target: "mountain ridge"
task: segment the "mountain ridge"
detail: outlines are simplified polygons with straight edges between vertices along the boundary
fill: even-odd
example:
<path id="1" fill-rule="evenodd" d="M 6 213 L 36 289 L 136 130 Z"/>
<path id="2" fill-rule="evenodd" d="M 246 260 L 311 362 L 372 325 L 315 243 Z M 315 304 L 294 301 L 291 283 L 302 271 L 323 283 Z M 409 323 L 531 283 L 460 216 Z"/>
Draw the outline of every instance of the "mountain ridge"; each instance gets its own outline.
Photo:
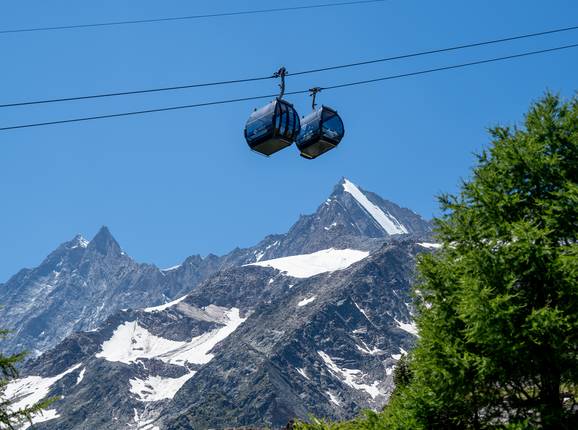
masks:
<path id="1" fill-rule="evenodd" d="M 432 236 L 429 223 L 413 213 L 366 191 L 343 178 L 314 214 L 301 216 L 286 234 L 269 235 L 252 248 L 237 248 L 223 256 L 188 256 L 180 265 L 165 269 L 134 262 L 120 247 L 106 226 L 102 228 L 91 242 L 77 236 L 49 255 L 50 262 L 21 275 L 35 281 L 11 286 L 33 289 L 52 289 L 42 304 L 51 303 L 53 290 L 64 308 L 37 310 L 47 326 L 60 317 L 62 330 L 54 335 L 52 344 L 44 343 L 44 353 L 28 362 L 20 379 L 9 386 L 23 402 L 42 388 L 42 395 L 64 395 L 64 399 L 36 424 L 37 429 L 147 429 L 208 428 L 248 425 L 282 426 L 292 417 L 306 418 L 308 411 L 329 418 L 349 418 L 362 408 L 379 408 L 386 402 L 392 387 L 392 370 L 398 357 L 415 341 L 409 293 L 415 258 L 418 252 L 432 252 L 424 243 Z M 83 288 L 95 296 L 92 300 L 75 302 L 74 291 Z M 84 406 L 98 400 L 98 409 L 87 414 Z M 85 307 L 92 318 L 80 322 Z M 31 326 L 27 320 L 19 339 Z M 62 317 L 72 311 L 73 321 Z M 29 333 L 30 342 L 39 340 Z"/>
<path id="2" fill-rule="evenodd" d="M 35 268 L 21 270 L 0 287 L 0 301 L 5 307 L 0 310 L 0 315 L 7 326 L 15 330 L 16 335 L 6 340 L 0 347 L 6 354 L 26 349 L 37 355 L 55 345 L 73 331 L 93 329 L 105 320 L 107 316 L 122 308 L 135 308 L 159 305 L 173 300 L 189 292 L 200 283 L 219 270 L 292 255 L 307 254 L 330 248 L 342 249 L 349 248 L 371 251 L 379 248 L 383 240 L 396 240 L 396 236 L 381 229 L 375 219 L 352 194 L 346 191 L 346 186 L 355 188 L 383 213 L 393 213 L 401 218 L 409 233 L 426 237 L 431 230 L 428 222 L 409 211 L 357 187 L 344 177 L 335 186 L 332 193 L 313 214 L 300 216 L 287 233 L 270 235 L 252 247 L 235 249 L 222 256 L 210 254 L 205 257 L 190 255 L 179 265 L 163 270 L 152 264 L 135 262 L 123 250 L 106 226 L 102 226 L 89 242 L 80 235 L 60 245 Z"/>
<path id="3" fill-rule="evenodd" d="M 52 378 L 67 374 L 50 388 L 50 395 L 64 395 L 64 400 L 54 408 L 59 417 L 37 425 L 37 429 L 142 428 L 216 428 L 251 425 L 282 426 L 292 417 L 307 418 L 308 411 L 322 417 L 349 418 L 363 408 L 381 408 L 392 389 L 392 370 L 399 355 L 411 347 L 416 336 L 407 330 L 411 320 L 409 288 L 415 254 L 426 250 L 407 237 L 399 242 L 384 245 L 380 250 L 342 270 L 325 272 L 305 278 L 294 278 L 273 268 L 250 265 L 230 268 L 215 274 L 184 298 L 166 308 L 118 311 L 95 331 L 74 334 L 56 347 L 30 363 L 24 374 Z M 197 339 L 209 340 L 228 326 L 227 320 L 203 317 L 207 314 L 238 312 L 241 323 L 219 342 L 206 348 Z M 99 410 L 87 415 L 82 406 L 91 401 L 99 401 Z M 168 398 L 160 398 L 166 387 L 174 385 L 180 383 Z M 131 326 L 139 327 L 131 340 L 123 333 Z M 150 351 L 145 345 L 157 345 Z M 117 345 L 112 351 L 106 344 Z M 110 415 L 118 418 L 110 423 Z"/>

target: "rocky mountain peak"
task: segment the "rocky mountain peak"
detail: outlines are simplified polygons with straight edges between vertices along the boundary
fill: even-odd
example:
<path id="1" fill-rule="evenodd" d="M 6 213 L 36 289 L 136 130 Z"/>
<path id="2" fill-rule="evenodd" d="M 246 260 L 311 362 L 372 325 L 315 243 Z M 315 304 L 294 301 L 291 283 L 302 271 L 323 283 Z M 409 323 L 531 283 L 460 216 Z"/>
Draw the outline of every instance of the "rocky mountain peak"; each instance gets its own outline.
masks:
<path id="1" fill-rule="evenodd" d="M 336 197 L 341 195 L 345 192 L 344 188 L 347 183 L 352 181 L 345 177 L 341 177 L 339 181 L 334 187 L 332 192 L 331 197 Z"/>
<path id="2" fill-rule="evenodd" d="M 76 234 L 73 239 L 65 243 L 64 246 L 68 249 L 85 248 L 88 246 L 89 242 L 88 240 L 84 238 L 81 234 Z"/>
<path id="3" fill-rule="evenodd" d="M 102 226 L 94 237 L 87 245 L 87 249 L 94 250 L 101 254 L 106 255 L 115 254 L 113 255 L 118 255 L 122 253 L 122 249 L 118 243 L 114 238 L 106 226 Z"/>
<path id="4" fill-rule="evenodd" d="M 332 194 L 320 208 L 317 212 L 344 212 L 348 221 L 361 235 L 371 237 L 385 237 L 415 233 L 420 234 L 429 234 L 431 230 L 429 222 L 410 210 L 402 207 L 390 201 L 386 200 L 374 193 L 363 189 L 344 176 L 334 188 Z"/>
<path id="5" fill-rule="evenodd" d="M 236 249 L 221 257 L 210 255 L 203 258 L 197 255 L 187 258 L 182 264 L 161 270 L 151 265 L 138 264 L 125 254 L 107 227 L 103 226 L 90 242 L 79 235 L 59 246 L 36 268 L 20 272 L 0 288 L 0 303 L 5 305 L 0 311 L 0 316 L 7 326 L 19 330 L 19 336 L 3 343 L 2 349 L 7 352 L 29 349 L 36 354 L 47 349 L 74 331 L 93 328 L 118 309 L 134 307 L 159 305 L 181 297 L 213 274 L 224 269 L 286 257 L 311 254 L 315 256 L 332 249 L 341 250 L 374 251 L 382 246 L 385 241 L 396 241 L 411 236 L 423 242 L 430 231 L 429 223 L 418 215 L 357 186 L 348 178 L 341 178 L 330 197 L 323 201 L 315 213 L 300 217 L 287 233 L 268 236 L 256 246 L 245 249 Z"/>
<path id="6" fill-rule="evenodd" d="M 409 291 L 416 254 L 428 250 L 429 223 L 418 215 L 354 184 L 350 179 L 342 178 L 314 213 L 300 217 L 287 233 L 270 235 L 253 248 L 235 249 L 223 257 L 191 255 L 182 264 L 161 270 L 152 265 L 138 264 L 124 254 L 107 227 L 102 227 L 90 242 L 79 235 L 59 247 L 37 268 L 22 272 L 0 287 L 0 319 L 19 334 L 0 345 L 9 353 L 27 349 L 38 358 L 28 363 L 22 378 L 9 388 L 30 401 L 45 396 L 63 396 L 46 420 L 35 425 L 40 430 L 155 428 L 169 430 L 180 428 L 228 428 L 233 425 L 284 426 L 291 417 L 305 418 L 307 413 L 334 418 L 348 418 L 365 408 L 380 409 L 391 392 L 394 365 L 415 340 L 415 328 L 411 323 Z M 86 404 L 99 403 L 87 415 Z"/>
<path id="7" fill-rule="evenodd" d="M 268 236 L 256 246 L 250 249 L 248 253 L 243 250 L 232 251 L 229 257 L 241 254 L 243 263 L 251 263 L 289 256 L 312 253 L 332 248 L 339 249 L 351 249 L 372 250 L 380 246 L 384 240 L 398 240 L 407 235 L 419 236 L 426 242 L 431 235 L 431 227 L 429 222 L 410 210 L 382 198 L 376 194 L 362 189 L 343 176 L 334 187 L 332 193 L 317 209 L 315 213 L 301 216 L 286 234 Z"/>

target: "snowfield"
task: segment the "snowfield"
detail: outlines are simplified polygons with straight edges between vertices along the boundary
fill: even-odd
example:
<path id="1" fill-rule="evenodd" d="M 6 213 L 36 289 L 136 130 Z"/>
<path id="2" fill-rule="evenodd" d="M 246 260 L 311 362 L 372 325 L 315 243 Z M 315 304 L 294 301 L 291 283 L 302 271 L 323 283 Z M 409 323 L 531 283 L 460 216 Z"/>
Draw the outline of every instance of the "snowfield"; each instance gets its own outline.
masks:
<path id="1" fill-rule="evenodd" d="M 186 295 L 177 299 L 159 306 L 145 308 L 143 312 L 150 312 L 148 313 L 155 312 L 159 312 L 167 309 L 171 307 L 176 305 L 182 301 L 188 296 Z"/>
<path id="2" fill-rule="evenodd" d="M 316 296 L 312 296 L 312 297 L 301 300 L 297 305 L 298 307 L 302 307 L 308 304 L 313 302 L 316 298 Z"/>
<path id="3" fill-rule="evenodd" d="M 4 395 L 6 398 L 16 400 L 11 406 L 13 410 L 17 410 L 23 408 L 31 406 L 47 397 L 51 387 L 63 377 L 79 368 L 81 365 L 80 363 L 53 377 L 30 376 L 10 382 L 6 387 Z"/>
<path id="4" fill-rule="evenodd" d="M 224 317 L 223 326 L 193 338 L 189 341 L 175 341 L 156 336 L 139 325 L 137 321 L 127 322 L 119 326 L 108 341 L 103 342 L 100 352 L 95 356 L 113 362 L 121 362 L 127 364 L 135 362 L 140 358 L 154 358 L 172 364 L 184 366 L 187 362 L 197 364 L 206 364 L 214 357 L 210 352 L 216 344 L 223 340 L 236 330 L 246 319 L 240 317 L 239 308 L 224 309 Z"/>
<path id="5" fill-rule="evenodd" d="M 33 416 L 31 421 L 33 425 L 45 422 L 54 419 L 61 417 L 55 409 L 46 409 L 40 413 Z M 30 428 L 30 423 L 26 421 L 18 430 L 25 430 Z"/>
<path id="6" fill-rule="evenodd" d="M 305 254 L 279 258 L 248 264 L 264 267 L 272 267 L 292 277 L 299 278 L 308 278 L 322 273 L 342 270 L 367 257 L 370 252 L 349 249 L 339 250 L 332 248 L 309 254 Z"/>
<path id="7" fill-rule="evenodd" d="M 12 381 L 6 387 L 4 394 L 5 398 L 10 399 L 15 402 L 11 406 L 11 410 L 16 410 L 32 406 L 47 397 L 52 386 L 65 376 L 77 370 L 82 365 L 80 363 L 53 377 L 30 376 Z M 33 419 L 33 423 L 39 423 L 60 417 L 55 409 L 47 409 L 41 414 L 35 415 Z M 29 427 L 29 422 L 20 429 L 22 430 Z"/>
<path id="8" fill-rule="evenodd" d="M 357 186 L 345 178 L 343 185 L 344 191 L 352 195 L 357 202 L 365 209 L 382 228 L 386 232 L 390 235 L 407 234 L 408 230 L 394 217 L 391 214 L 383 212 L 381 208 L 374 204 L 361 192 Z"/>
<path id="9" fill-rule="evenodd" d="M 136 378 L 129 380 L 131 393 L 136 394 L 137 400 L 144 402 L 153 402 L 168 399 L 172 399 L 178 391 L 196 372 L 193 371 L 178 378 L 169 378 L 157 376 L 150 376 L 144 380 Z"/>

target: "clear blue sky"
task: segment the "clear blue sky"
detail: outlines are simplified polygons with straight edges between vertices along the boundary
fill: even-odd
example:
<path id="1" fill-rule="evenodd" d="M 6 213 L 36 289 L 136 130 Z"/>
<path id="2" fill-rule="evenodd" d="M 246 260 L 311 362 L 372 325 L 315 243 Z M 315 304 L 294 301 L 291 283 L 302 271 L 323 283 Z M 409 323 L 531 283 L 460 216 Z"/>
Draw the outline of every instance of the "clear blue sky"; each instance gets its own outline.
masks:
<path id="1" fill-rule="evenodd" d="M 342 176 L 428 218 L 438 213 L 435 194 L 455 190 L 474 162 L 473 154 L 487 145 L 487 126 L 518 123 L 530 102 L 549 89 L 570 97 L 578 88 L 578 50 L 558 53 L 331 92 L 321 95 L 321 101 L 340 110 L 348 132 L 340 148 L 313 162 L 301 159 L 292 147 L 267 160 L 249 151 L 241 133 L 247 116 L 258 102 L 0 133 L 0 283 L 21 268 L 37 265 L 48 252 L 78 232 L 90 239 L 102 224 L 107 225 L 125 250 L 138 261 L 154 263 L 162 267 L 177 264 L 190 254 L 224 253 L 236 246 L 251 246 L 267 234 L 286 231 L 301 213 L 312 213 Z M 575 0 L 443 1 L 392 0 L 381 4 L 286 13 L 57 32 L 0 35 L 1 68 L 0 101 L 4 102 L 225 79 L 269 74 L 283 64 L 291 71 L 374 58 L 516 34 L 578 24 L 578 4 Z M 311 4 L 324 0 L 276 1 L 103 1 L 95 2 L 61 1 L 17 1 L 1 5 L 0 29 L 169 16 Z M 275 92 L 274 80 L 253 84 L 29 108 L 0 110 L 0 126 L 70 117 L 183 104 Z M 406 72 L 578 41 L 578 32 L 530 41 L 289 79 L 288 91 Z M 303 114 L 309 110 L 309 98 L 303 95 L 291 99 Z"/>

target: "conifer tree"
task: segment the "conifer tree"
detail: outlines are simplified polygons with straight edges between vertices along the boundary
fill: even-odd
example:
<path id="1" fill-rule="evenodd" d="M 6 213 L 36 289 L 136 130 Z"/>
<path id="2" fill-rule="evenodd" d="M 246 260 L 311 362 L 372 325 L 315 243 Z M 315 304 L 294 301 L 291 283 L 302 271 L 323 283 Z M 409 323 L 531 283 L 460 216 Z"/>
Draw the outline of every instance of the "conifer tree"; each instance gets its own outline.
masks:
<path id="1" fill-rule="evenodd" d="M 27 354 L 23 352 L 18 354 L 7 356 L 0 354 L 0 429 L 8 429 L 12 430 L 18 428 L 20 424 L 27 421 L 31 422 L 33 416 L 40 413 L 51 403 L 56 399 L 48 399 L 40 402 L 30 407 L 18 409 L 14 409 L 12 400 L 5 397 L 6 388 L 10 381 L 18 378 L 18 372 L 16 365 L 22 361 Z M 10 333 L 6 330 L 0 330 L 0 340 Z"/>
<path id="2" fill-rule="evenodd" d="M 383 416 L 385 428 L 412 429 L 516 428 L 577 429 L 578 336 L 578 98 L 564 103 L 558 96 L 548 94 L 532 106 L 525 118 L 523 128 L 497 127 L 491 130 L 492 142 L 490 148 L 479 156 L 471 180 L 464 182 L 458 196 L 444 195 L 440 199 L 444 214 L 437 222 L 438 238 L 443 247 L 439 252 L 421 257 L 417 266 L 422 279 L 415 292 L 420 299 L 418 324 L 420 337 L 411 359 L 411 381 L 394 395 Z"/>
<path id="3" fill-rule="evenodd" d="M 578 97 L 564 103 L 557 95 L 547 94 L 531 107 L 522 127 L 496 127 L 490 130 L 492 144 L 479 157 L 470 180 L 463 182 L 459 195 L 439 197 L 444 215 L 436 220 L 438 239 L 442 246 L 436 253 L 421 255 L 418 261 L 419 282 L 416 286 L 419 337 L 416 347 L 399 365 L 395 372 L 396 388 L 382 414 L 340 423 L 315 422 L 311 425 L 299 423 L 298 430 L 411 429 L 578 429 Z"/>

